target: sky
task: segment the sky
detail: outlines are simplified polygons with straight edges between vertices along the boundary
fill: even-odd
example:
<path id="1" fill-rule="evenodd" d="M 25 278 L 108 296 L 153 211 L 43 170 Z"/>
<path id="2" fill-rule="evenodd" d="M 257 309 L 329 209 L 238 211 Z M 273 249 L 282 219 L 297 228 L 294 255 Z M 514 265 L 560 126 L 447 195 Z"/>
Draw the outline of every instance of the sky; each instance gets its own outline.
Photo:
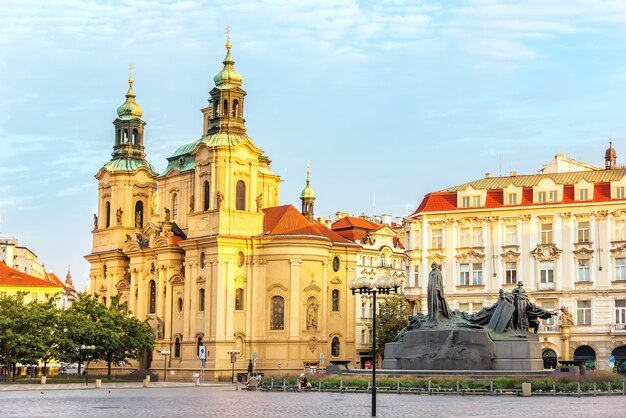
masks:
<path id="1" fill-rule="evenodd" d="M 426 193 L 484 177 L 486 172 L 507 175 L 512 169 L 522 174 L 535 173 L 558 152 L 602 167 L 604 151 L 611 139 L 619 157 L 626 154 L 626 2 L 582 0 L 477 1 L 343 0 L 90 1 L 80 0 L 0 0 L 0 236 L 15 237 L 37 255 L 46 268 L 64 278 L 69 264 L 74 281 L 81 290 L 88 280 L 89 264 L 82 258 L 91 251 L 91 232 L 97 200 L 96 172 L 109 160 L 114 138 L 113 121 L 126 93 L 129 63 L 133 63 L 134 88 L 147 125 L 144 140 L 148 160 L 162 173 L 168 156 L 180 145 L 200 138 L 202 123 L 201 113 L 225 54 L 225 27 L 230 23 L 235 67 L 245 78 L 247 132 L 272 161 L 272 169 L 282 177 L 281 204 L 300 206 L 299 195 L 305 184 L 307 161 L 311 164 L 311 185 L 316 194 L 315 216 L 332 217 L 334 213 L 410 215 Z"/>

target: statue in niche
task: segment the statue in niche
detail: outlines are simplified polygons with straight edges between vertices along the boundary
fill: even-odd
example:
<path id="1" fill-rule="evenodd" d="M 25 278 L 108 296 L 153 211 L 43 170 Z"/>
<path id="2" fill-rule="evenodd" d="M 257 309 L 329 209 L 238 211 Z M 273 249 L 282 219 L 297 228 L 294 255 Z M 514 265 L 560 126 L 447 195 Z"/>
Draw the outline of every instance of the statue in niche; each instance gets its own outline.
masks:
<path id="1" fill-rule="evenodd" d="M 308 305 L 307 310 L 307 330 L 313 329 L 317 329 L 317 321 L 318 305 L 314 302 L 313 302 Z"/>
<path id="2" fill-rule="evenodd" d="M 136 211 L 135 216 L 135 228 L 141 228 L 141 218 L 142 216 L 141 211 Z"/>
<path id="3" fill-rule="evenodd" d="M 94 229 L 97 229 L 98 227 L 98 217 L 94 212 L 93 217 Z"/>
<path id="4" fill-rule="evenodd" d="M 151 202 L 152 214 L 156 214 L 157 212 L 157 195 L 156 191 L 155 191 L 152 196 Z"/>
<path id="5" fill-rule="evenodd" d="M 566 306 L 562 306 L 559 310 L 563 313 L 560 317 L 560 321 L 562 326 L 570 326 L 574 325 L 574 323 L 572 315 L 568 308 Z"/>
<path id="6" fill-rule="evenodd" d="M 122 219 L 123 211 L 121 207 L 119 208 L 118 208 L 116 212 L 116 216 L 117 224 L 120 225 L 122 221 Z"/>
<path id="7" fill-rule="evenodd" d="M 217 193 L 217 208 L 220 209 L 221 209 L 223 201 L 224 201 L 224 196 L 219 190 Z"/>
<path id="8" fill-rule="evenodd" d="M 160 340 L 164 338 L 164 324 L 163 320 L 159 317 L 157 317 L 156 320 L 156 339 L 159 340 Z"/>
<path id="9" fill-rule="evenodd" d="M 258 195 L 256 199 L 257 211 L 258 212 L 260 212 L 263 208 L 263 193 L 262 193 Z"/>
<path id="10" fill-rule="evenodd" d="M 191 195 L 190 198 L 190 213 L 193 213 L 194 211 L 195 202 L 195 198 L 194 195 Z"/>
<path id="11" fill-rule="evenodd" d="M 445 299 L 444 292 L 442 274 L 435 261 L 431 265 L 432 270 L 429 274 L 429 278 L 427 291 L 428 309 L 428 320 L 436 324 L 437 323 L 447 320 L 451 318 L 451 312 Z"/>
<path id="12" fill-rule="evenodd" d="M 170 222 L 170 209 L 166 208 L 165 209 L 165 222 Z"/>

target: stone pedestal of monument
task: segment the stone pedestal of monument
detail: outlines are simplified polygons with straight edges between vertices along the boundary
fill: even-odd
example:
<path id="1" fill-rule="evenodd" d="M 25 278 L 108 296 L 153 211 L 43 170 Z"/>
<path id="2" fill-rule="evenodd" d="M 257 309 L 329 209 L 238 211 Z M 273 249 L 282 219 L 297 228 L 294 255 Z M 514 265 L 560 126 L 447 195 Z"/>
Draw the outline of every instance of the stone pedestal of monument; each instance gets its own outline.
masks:
<path id="1" fill-rule="evenodd" d="M 386 344 L 383 365 L 383 369 L 408 370 L 542 370 L 541 347 L 537 336 L 533 334 L 504 334 L 496 333 L 486 329 L 417 329 L 406 331 L 402 341 Z"/>

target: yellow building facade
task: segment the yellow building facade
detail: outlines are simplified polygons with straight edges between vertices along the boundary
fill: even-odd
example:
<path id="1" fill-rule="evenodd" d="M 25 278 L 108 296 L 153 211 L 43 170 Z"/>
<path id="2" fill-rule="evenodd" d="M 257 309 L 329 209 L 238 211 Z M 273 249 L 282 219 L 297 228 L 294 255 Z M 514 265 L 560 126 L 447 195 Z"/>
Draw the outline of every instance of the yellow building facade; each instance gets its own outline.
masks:
<path id="1" fill-rule="evenodd" d="M 203 133 L 201 138 L 179 147 L 168 160 L 168 167 L 159 175 L 145 158 L 143 109 L 136 103 L 131 75 L 126 100 L 118 109 L 112 158 L 96 175 L 99 189 L 98 214 L 94 216 L 92 253 L 86 256 L 91 265 L 91 288 L 106 303 L 119 294 L 131 313 L 141 319 L 148 318 L 156 335 L 156 348 L 143 362 L 154 372 L 162 373 L 165 360 L 168 373 L 178 378 L 187 378 L 201 370 L 200 347 L 206 348 L 204 376 L 209 379 L 231 378 L 230 350 L 238 350 L 235 372 L 245 371 L 250 360 L 255 359 L 254 370 L 263 373 L 292 373 L 324 361 L 354 361 L 354 299 L 347 287 L 348 281 L 355 278 L 358 246 L 313 220 L 313 195 L 304 188 L 302 212 L 290 205 L 278 206 L 281 178 L 270 168 L 270 160 L 247 134 L 244 117 L 246 95 L 227 42 L 227 52 L 222 69 L 214 78 L 215 86 L 210 92 L 209 106 L 203 109 Z M 170 353 L 164 360 L 162 350 Z"/>
<path id="2" fill-rule="evenodd" d="M 425 307 L 428 274 L 432 261 L 440 264 L 444 279 L 445 295 L 451 307 L 468 312 L 475 312 L 497 301 L 499 288 L 510 292 L 520 280 L 533 302 L 547 309 L 556 310 L 564 308 L 559 317 L 543 321 L 539 331 L 545 367 L 553 367 L 558 360 L 585 360 L 589 366 L 604 369 L 623 365 L 626 358 L 626 206 L 626 168 L 615 165 L 615 150 L 611 147 L 606 154 L 606 169 L 599 169 L 580 162 L 572 172 L 559 169 L 560 153 L 542 174 L 493 177 L 488 173 L 485 178 L 427 194 L 416 211 L 406 219 L 405 226 L 409 271 L 405 291 L 417 312 Z M 612 367 L 609 361 L 612 355 L 615 361 Z"/>

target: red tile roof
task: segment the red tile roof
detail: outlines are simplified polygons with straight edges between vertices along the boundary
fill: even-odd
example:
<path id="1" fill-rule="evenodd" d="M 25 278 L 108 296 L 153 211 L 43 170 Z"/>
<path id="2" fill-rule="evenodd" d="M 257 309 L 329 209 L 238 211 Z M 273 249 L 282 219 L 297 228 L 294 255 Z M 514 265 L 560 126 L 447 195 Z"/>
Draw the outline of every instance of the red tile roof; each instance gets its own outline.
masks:
<path id="1" fill-rule="evenodd" d="M 413 213 L 413 215 L 423 212 L 443 212 L 459 210 L 476 209 L 491 209 L 504 207 L 504 193 L 502 189 L 487 189 L 486 194 L 485 205 L 478 208 L 457 208 L 457 192 L 461 190 L 456 186 L 445 191 L 433 192 L 427 194 L 422 201 L 419 206 Z M 563 187 L 563 196 L 562 201 L 539 204 L 533 202 L 533 187 L 524 187 L 522 190 L 522 200 L 520 205 L 506 205 L 506 207 L 522 207 L 526 206 L 570 204 L 581 203 L 588 203 L 585 201 L 580 201 L 576 200 L 574 184 L 565 184 Z M 618 199 L 611 199 L 610 194 L 610 183 L 594 183 L 593 199 L 587 202 L 604 202 Z"/>
<path id="2" fill-rule="evenodd" d="M 292 205 L 286 205 L 282 206 L 274 207 L 264 209 L 264 234 L 276 236 L 281 235 L 305 235 L 322 237 L 326 238 L 335 243 L 339 243 L 350 244 L 351 242 L 318 222 L 310 222 Z"/>
<path id="3" fill-rule="evenodd" d="M 50 281 L 38 278 L 27 274 L 18 270 L 9 267 L 2 261 L 0 261 L 0 286 L 21 287 L 48 287 L 58 289 L 60 290 L 63 286 Z"/>

